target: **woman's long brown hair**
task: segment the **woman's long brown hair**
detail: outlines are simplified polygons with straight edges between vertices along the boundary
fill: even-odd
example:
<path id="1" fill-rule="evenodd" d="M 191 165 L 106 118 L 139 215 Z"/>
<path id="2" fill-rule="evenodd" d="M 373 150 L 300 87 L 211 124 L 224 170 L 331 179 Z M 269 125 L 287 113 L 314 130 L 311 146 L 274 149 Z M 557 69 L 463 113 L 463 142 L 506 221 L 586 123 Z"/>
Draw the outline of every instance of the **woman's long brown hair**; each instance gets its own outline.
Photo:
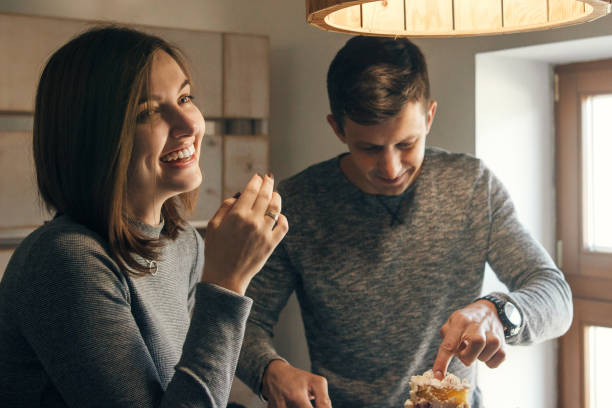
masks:
<path id="1" fill-rule="evenodd" d="M 108 26 L 90 30 L 70 41 L 51 56 L 41 76 L 36 97 L 33 139 L 34 158 L 39 194 L 48 211 L 66 215 L 97 233 L 108 243 L 110 255 L 126 274 L 141 275 L 149 273 L 149 267 L 139 262 L 134 255 L 151 260 L 157 260 L 164 239 L 175 239 L 185 223 L 180 213 L 193 208 L 196 192 L 185 193 L 167 200 L 163 205 L 164 230 L 160 239 L 150 239 L 139 233 L 135 225 L 129 222 L 127 176 L 133 145 L 139 99 L 148 92 L 152 59 L 155 52 L 161 50 L 173 57 L 189 78 L 184 60 L 178 50 L 160 38 L 124 27 Z"/>

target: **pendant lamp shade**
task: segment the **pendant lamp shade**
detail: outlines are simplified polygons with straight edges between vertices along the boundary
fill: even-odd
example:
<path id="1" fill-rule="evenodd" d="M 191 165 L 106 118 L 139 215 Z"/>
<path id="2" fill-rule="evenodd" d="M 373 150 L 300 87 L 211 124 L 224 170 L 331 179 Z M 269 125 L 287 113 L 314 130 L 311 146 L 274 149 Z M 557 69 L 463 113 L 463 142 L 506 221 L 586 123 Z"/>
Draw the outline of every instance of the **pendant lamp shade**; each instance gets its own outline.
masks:
<path id="1" fill-rule="evenodd" d="M 322 29 L 326 30 L 366 35 L 423 37 L 449 37 L 499 34 L 540 30 L 587 22 L 609 14 L 612 10 L 612 0 L 306 0 L 307 22 Z"/>

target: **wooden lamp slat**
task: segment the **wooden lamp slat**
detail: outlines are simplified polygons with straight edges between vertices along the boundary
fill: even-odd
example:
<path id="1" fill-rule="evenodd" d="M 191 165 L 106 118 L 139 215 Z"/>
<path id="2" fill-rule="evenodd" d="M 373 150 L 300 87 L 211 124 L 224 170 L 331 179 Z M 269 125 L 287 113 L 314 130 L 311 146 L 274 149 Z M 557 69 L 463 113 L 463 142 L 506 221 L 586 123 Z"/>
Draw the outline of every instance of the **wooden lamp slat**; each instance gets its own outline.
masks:
<path id="1" fill-rule="evenodd" d="M 405 2 L 406 14 L 406 30 L 409 32 L 452 32 L 453 28 L 453 0 L 413 0 Z"/>
<path id="2" fill-rule="evenodd" d="M 361 5 L 356 5 L 354 6 L 350 6 L 329 15 L 326 19 L 328 23 L 335 26 L 350 27 L 356 29 L 361 29 Z"/>
<path id="3" fill-rule="evenodd" d="M 475 33 L 480 31 L 491 32 L 497 32 L 501 30 L 502 26 L 502 10 L 501 6 L 502 2 L 499 0 L 478 0 L 477 7 L 473 6 L 477 3 L 472 0 L 455 0 L 455 30 L 458 32 Z"/>
<path id="4" fill-rule="evenodd" d="M 579 2 L 572 0 L 549 0 L 549 20 L 552 22 L 560 22 L 570 20 L 585 14 L 585 3 Z"/>
<path id="5" fill-rule="evenodd" d="M 547 24 L 548 20 L 547 0 L 504 0 L 503 4 L 504 24 L 504 28 L 515 27 L 522 27 L 534 25 L 543 25 Z"/>
<path id="6" fill-rule="evenodd" d="M 362 26 L 364 30 L 369 31 L 383 30 L 396 31 L 402 31 L 405 29 L 404 22 L 404 0 L 386 0 L 386 1 L 364 4 L 362 6 Z"/>

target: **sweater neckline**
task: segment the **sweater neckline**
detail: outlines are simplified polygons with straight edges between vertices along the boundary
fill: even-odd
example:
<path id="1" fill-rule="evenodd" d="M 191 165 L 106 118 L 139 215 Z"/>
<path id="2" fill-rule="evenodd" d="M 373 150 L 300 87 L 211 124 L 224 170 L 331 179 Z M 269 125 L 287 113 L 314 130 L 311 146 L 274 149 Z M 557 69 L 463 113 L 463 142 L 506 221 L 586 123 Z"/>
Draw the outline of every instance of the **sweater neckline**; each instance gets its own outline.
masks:
<path id="1" fill-rule="evenodd" d="M 143 235 L 148 238 L 155 239 L 159 239 L 165 224 L 165 221 L 162 216 L 161 222 L 157 225 L 153 226 L 138 220 L 128 217 L 128 222 L 136 227 L 137 231 Z"/>
<path id="2" fill-rule="evenodd" d="M 427 168 L 426 164 L 429 156 L 426 150 L 421 168 L 420 173 L 414 182 L 400 194 L 390 196 L 386 195 L 374 194 L 365 192 L 350 181 L 344 172 L 341 167 L 341 159 L 351 153 L 345 152 L 339 155 L 335 159 L 335 168 L 340 174 L 339 180 L 341 180 L 343 187 L 355 194 L 357 194 L 372 200 L 378 201 L 381 196 L 383 201 L 392 201 L 396 200 L 401 201 L 406 196 L 412 193 L 415 189 L 420 180 L 424 177 Z"/>

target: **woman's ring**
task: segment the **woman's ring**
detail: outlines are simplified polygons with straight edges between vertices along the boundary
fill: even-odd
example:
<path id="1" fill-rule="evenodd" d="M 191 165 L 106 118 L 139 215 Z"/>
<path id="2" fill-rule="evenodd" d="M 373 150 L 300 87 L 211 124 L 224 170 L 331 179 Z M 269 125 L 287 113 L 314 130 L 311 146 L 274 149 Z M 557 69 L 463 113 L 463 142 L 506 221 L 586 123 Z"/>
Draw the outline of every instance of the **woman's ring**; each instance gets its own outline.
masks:
<path id="1" fill-rule="evenodd" d="M 273 219 L 275 223 L 277 222 L 279 215 L 280 214 L 269 210 L 267 212 L 266 210 L 265 216 L 267 216 Z"/>

